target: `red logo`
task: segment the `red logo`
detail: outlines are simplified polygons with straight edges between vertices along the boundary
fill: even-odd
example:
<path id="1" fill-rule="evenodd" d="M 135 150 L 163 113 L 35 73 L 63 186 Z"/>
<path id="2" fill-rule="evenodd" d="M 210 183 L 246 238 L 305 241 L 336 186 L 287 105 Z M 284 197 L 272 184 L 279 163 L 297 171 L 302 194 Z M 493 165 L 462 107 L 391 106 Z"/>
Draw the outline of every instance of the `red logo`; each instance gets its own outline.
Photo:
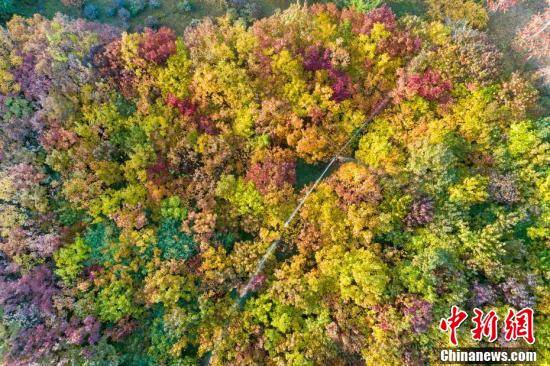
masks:
<path id="1" fill-rule="evenodd" d="M 533 323 L 533 319 L 534 311 L 529 308 L 525 308 L 520 311 L 516 312 L 512 309 L 510 309 L 506 318 L 504 327 L 505 337 L 506 341 L 516 340 L 519 338 L 523 338 L 528 344 L 533 344 L 535 340 L 534 335 Z"/>
<path id="2" fill-rule="evenodd" d="M 532 344 L 535 342 L 533 321 L 534 315 L 533 309 L 529 308 L 525 308 L 519 311 L 510 308 L 505 319 L 503 329 L 506 341 L 514 341 L 523 338 L 527 343 Z M 486 313 L 474 307 L 472 320 L 474 327 L 471 331 L 472 339 L 482 341 L 485 336 L 488 342 L 494 342 L 498 337 L 498 323 L 499 319 L 494 309 Z M 453 305 L 451 308 L 451 315 L 447 318 L 442 318 L 439 325 L 439 329 L 446 332 L 448 331 L 450 341 L 454 346 L 458 345 L 456 331 L 464 321 L 468 318 L 468 314 L 457 307 Z"/>
<path id="3" fill-rule="evenodd" d="M 498 324 L 498 317 L 495 311 L 493 309 L 485 315 L 483 311 L 475 307 L 474 311 L 475 315 L 472 319 L 476 327 L 471 331 L 473 340 L 481 341 L 483 337 L 487 337 L 489 342 L 493 342 L 497 339 L 498 333 L 497 322 Z"/>
<path id="4" fill-rule="evenodd" d="M 446 319 L 441 319 L 439 327 L 442 331 L 450 331 L 449 338 L 450 336 L 450 342 L 457 347 L 458 343 L 456 336 L 456 331 L 461 324 L 466 320 L 468 316 L 467 313 L 459 309 L 457 306 L 453 305 L 451 309 L 451 316 Z"/>

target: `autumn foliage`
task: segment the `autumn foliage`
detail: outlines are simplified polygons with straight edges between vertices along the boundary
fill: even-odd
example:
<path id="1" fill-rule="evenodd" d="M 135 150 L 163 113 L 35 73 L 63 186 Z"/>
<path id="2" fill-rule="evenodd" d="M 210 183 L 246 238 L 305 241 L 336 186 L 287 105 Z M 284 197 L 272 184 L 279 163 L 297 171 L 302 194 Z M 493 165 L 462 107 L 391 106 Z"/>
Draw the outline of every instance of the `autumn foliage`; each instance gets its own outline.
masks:
<path id="1" fill-rule="evenodd" d="M 548 355 L 548 181 L 549 118 L 541 116 L 537 89 L 519 72 L 507 72 L 501 65 L 502 56 L 483 31 L 483 13 L 468 25 L 442 22 L 448 16 L 474 15 L 479 3 L 465 0 L 463 8 L 433 0 L 430 10 L 442 21 L 397 16 L 385 5 L 365 13 L 329 4 L 293 7 L 247 26 L 228 17 L 204 20 L 178 37 L 168 28 L 132 33 L 59 15 L 51 19 L 14 17 L 0 33 L 0 352 L 4 365 L 195 365 L 208 359 L 212 365 L 419 365 L 436 363 L 436 348 L 448 347 L 448 336 L 437 329 L 437 322 L 451 307 L 494 309 L 502 318 L 509 308 L 534 307 L 538 352 Z M 285 222 L 333 155 L 339 156 L 290 222 Z M 464 329 L 457 334 L 461 347 L 478 346 Z M 274 242 L 279 243 L 271 256 L 261 258 Z M 511 345 L 499 337 L 497 345 Z"/>

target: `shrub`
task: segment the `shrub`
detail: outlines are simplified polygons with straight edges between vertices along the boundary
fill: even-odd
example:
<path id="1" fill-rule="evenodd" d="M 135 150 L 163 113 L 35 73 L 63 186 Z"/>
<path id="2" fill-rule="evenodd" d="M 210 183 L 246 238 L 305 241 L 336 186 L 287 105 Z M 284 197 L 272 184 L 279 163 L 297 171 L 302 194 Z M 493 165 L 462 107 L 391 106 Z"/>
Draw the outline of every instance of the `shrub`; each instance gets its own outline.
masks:
<path id="1" fill-rule="evenodd" d="M 382 4 L 382 0 L 340 0 L 336 2 L 340 6 L 346 8 L 353 8 L 361 12 L 367 12 L 373 9 L 378 7 Z"/>
<path id="2" fill-rule="evenodd" d="M 157 17 L 153 16 L 149 15 L 151 16 L 147 16 L 147 17 L 144 21 L 144 25 L 149 28 L 153 29 L 157 29 L 159 26 L 159 21 Z"/>
<path id="3" fill-rule="evenodd" d="M 164 27 L 156 31 L 150 29 L 146 29 L 142 43 L 140 44 L 139 51 L 141 56 L 150 61 L 159 64 L 164 63 L 168 58 L 168 57 L 176 52 L 176 37 L 173 31 L 168 28 Z"/>
<path id="4" fill-rule="evenodd" d="M 83 5 L 84 1 L 85 0 L 61 0 L 62 4 L 66 6 L 76 7 L 80 7 Z"/>
<path id="5" fill-rule="evenodd" d="M 134 16 L 138 14 L 142 11 L 144 10 L 145 6 L 146 5 L 145 0 L 126 0 L 126 6 L 132 16 Z"/>
<path id="6" fill-rule="evenodd" d="M 105 12 L 106 16 L 110 17 L 114 17 L 117 13 L 117 8 L 113 6 L 108 6 Z"/>
<path id="7" fill-rule="evenodd" d="M 86 4 L 84 7 L 83 12 L 83 16 L 88 19 L 90 20 L 94 20 L 98 18 L 99 16 L 99 10 L 96 5 L 92 4 Z"/>
<path id="8" fill-rule="evenodd" d="M 454 1 L 442 0 L 427 0 L 428 14 L 434 19 L 444 21 L 448 19 L 452 21 L 465 22 L 470 26 L 478 29 L 482 29 L 486 28 L 488 21 L 488 15 L 486 9 L 480 4 L 472 0 L 458 0 Z"/>
<path id="9" fill-rule="evenodd" d="M 179 11 L 185 13 L 193 11 L 193 7 L 190 1 L 189 0 L 186 0 L 178 2 L 176 6 Z"/>
<path id="10" fill-rule="evenodd" d="M 117 15 L 121 21 L 126 22 L 131 18 L 131 14 L 128 10 L 124 8 L 120 8 L 117 12 Z"/>
<path id="11" fill-rule="evenodd" d="M 0 0 L 0 22 L 4 22 L 10 19 L 12 15 L 15 11 L 16 10 L 14 6 L 13 0 Z"/>
<path id="12" fill-rule="evenodd" d="M 162 0 L 149 0 L 149 7 L 155 9 L 160 8 L 162 4 L 161 1 Z"/>

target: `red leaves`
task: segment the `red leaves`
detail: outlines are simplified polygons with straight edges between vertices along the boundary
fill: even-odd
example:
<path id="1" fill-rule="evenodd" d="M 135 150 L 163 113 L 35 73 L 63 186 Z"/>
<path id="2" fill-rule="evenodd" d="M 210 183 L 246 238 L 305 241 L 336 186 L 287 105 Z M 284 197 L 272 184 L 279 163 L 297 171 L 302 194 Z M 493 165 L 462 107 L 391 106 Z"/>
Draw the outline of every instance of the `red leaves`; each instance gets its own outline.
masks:
<path id="1" fill-rule="evenodd" d="M 249 287 L 250 291 L 254 291 L 253 292 L 257 291 L 262 287 L 265 282 L 267 278 L 268 277 L 264 274 L 259 274 L 255 276 L 250 280 Z"/>
<path id="2" fill-rule="evenodd" d="M 448 80 L 443 80 L 439 72 L 430 69 L 421 75 L 413 75 L 409 78 L 407 86 L 411 90 L 412 90 L 421 96 L 429 100 L 442 100 L 448 91 L 452 90 L 452 83 Z"/>
<path id="3" fill-rule="evenodd" d="M 147 168 L 147 173 L 148 179 L 152 181 L 155 185 L 165 184 L 169 177 L 168 165 L 166 161 L 162 157 L 158 157 L 156 162 Z"/>
<path id="4" fill-rule="evenodd" d="M 171 94 L 169 94 L 166 100 L 166 103 L 170 106 L 178 109 L 181 114 L 188 117 L 193 116 L 197 109 L 196 105 L 194 104 L 189 100 L 188 99 L 182 100 Z"/>
<path id="5" fill-rule="evenodd" d="M 375 23 L 382 23 L 386 30 L 393 31 L 397 26 L 396 16 L 388 6 L 384 4 L 384 6 L 374 9 L 366 13 L 360 13 L 352 9 L 343 9 L 341 16 L 342 20 L 349 20 L 352 26 L 353 33 L 371 34 L 370 33 Z"/>
<path id="6" fill-rule="evenodd" d="M 382 53 L 386 53 L 393 57 L 409 55 L 417 53 L 420 49 L 422 43 L 420 38 L 412 35 L 411 33 L 404 31 L 395 31 L 393 36 L 383 39 L 380 43 L 379 47 L 377 47 L 378 52 Z"/>
<path id="7" fill-rule="evenodd" d="M 176 52 L 176 37 L 174 33 L 170 28 L 162 27 L 157 31 L 147 28 L 143 36 L 143 40 L 140 45 L 139 50 L 140 56 L 149 61 L 158 64 L 163 64 L 170 56 Z"/>
<path id="8" fill-rule="evenodd" d="M 533 16 L 529 22 L 519 31 L 514 41 L 514 47 L 519 50 L 525 52 L 528 59 L 533 58 L 537 58 L 544 59 L 550 56 L 550 32 L 548 32 L 550 21 L 550 8 L 546 8 L 544 11 Z"/>
<path id="9" fill-rule="evenodd" d="M 331 51 L 328 49 L 324 49 L 319 46 L 310 46 L 305 49 L 303 59 L 304 57 L 304 69 L 309 71 L 313 71 L 325 69 L 332 69 L 333 67 L 331 59 Z"/>
<path id="10" fill-rule="evenodd" d="M 415 95 L 418 95 L 428 100 L 443 103 L 447 102 L 450 97 L 449 93 L 452 89 L 452 84 L 450 80 L 444 80 L 439 72 L 428 68 L 424 73 L 420 74 L 404 75 L 398 90 L 399 96 L 406 97 L 411 97 Z"/>
<path id="11" fill-rule="evenodd" d="M 488 7 L 490 11 L 495 12 L 499 11 L 504 12 L 508 11 L 510 9 L 515 6 L 523 0 L 488 0 L 487 3 L 487 7 Z"/>
<path id="12" fill-rule="evenodd" d="M 126 68 L 125 67 L 121 54 L 121 49 L 122 45 L 120 40 L 115 40 L 104 46 L 99 46 L 92 50 L 90 55 L 92 64 L 99 72 L 100 75 L 111 80 L 112 83 L 117 86 L 120 91 L 125 97 L 130 98 L 135 94 L 135 85 L 134 87 L 135 76 L 134 72 Z"/>
<path id="13" fill-rule="evenodd" d="M 55 149 L 66 150 L 76 143 L 78 139 L 77 135 L 73 132 L 65 129 L 61 127 L 59 123 L 56 121 L 51 124 L 50 130 L 49 128 L 41 137 L 40 140 L 41 143 L 48 152 Z"/>
<path id="14" fill-rule="evenodd" d="M 296 164 L 290 155 L 281 150 L 275 150 L 274 152 L 264 159 L 253 164 L 247 172 L 246 179 L 253 182 L 258 190 L 263 194 L 265 194 L 272 189 L 280 189 L 286 184 L 293 185 L 296 181 Z"/>
<path id="15" fill-rule="evenodd" d="M 329 49 L 325 49 L 319 46 L 309 46 L 304 53 L 304 68 L 309 71 L 327 70 L 330 78 L 332 82 L 331 87 L 333 92 L 332 99 L 338 102 L 340 102 L 352 96 L 352 82 L 350 77 L 345 72 L 335 68 L 331 60 L 331 52 Z"/>
<path id="16" fill-rule="evenodd" d="M 352 93 L 352 82 L 350 77 L 345 72 L 338 70 L 332 70 L 328 73 L 333 81 L 331 86 L 333 93 L 331 98 L 337 102 L 340 102 L 351 97 Z"/>
<path id="17" fill-rule="evenodd" d="M 425 225 L 433 220 L 435 208 L 435 205 L 433 200 L 427 197 L 423 197 L 413 201 L 409 209 L 409 212 L 405 218 L 405 223 L 407 227 L 411 228 Z"/>

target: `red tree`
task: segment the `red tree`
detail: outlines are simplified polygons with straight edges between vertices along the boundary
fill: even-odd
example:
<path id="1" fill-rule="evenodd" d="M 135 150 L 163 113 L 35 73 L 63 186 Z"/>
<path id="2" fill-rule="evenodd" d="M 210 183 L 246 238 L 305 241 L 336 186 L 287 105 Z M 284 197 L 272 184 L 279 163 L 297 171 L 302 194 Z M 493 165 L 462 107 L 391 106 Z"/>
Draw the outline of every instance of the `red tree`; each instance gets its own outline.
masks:
<path id="1" fill-rule="evenodd" d="M 176 36 L 172 30 L 163 26 L 157 31 L 147 28 L 144 34 L 143 40 L 140 45 L 139 51 L 141 56 L 147 60 L 159 64 L 163 64 L 168 58 L 168 57 L 176 52 Z"/>

